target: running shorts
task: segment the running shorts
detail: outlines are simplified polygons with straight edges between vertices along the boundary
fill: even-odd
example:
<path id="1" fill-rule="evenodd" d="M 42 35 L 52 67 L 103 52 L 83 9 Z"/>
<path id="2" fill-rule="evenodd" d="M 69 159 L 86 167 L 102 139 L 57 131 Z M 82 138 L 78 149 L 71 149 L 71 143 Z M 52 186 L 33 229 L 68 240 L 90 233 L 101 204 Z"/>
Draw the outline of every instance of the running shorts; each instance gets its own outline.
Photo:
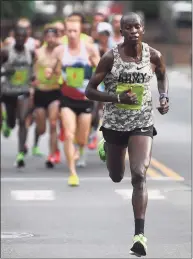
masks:
<path id="1" fill-rule="evenodd" d="M 48 91 L 44 91 L 38 90 L 36 88 L 34 95 L 34 104 L 35 108 L 42 108 L 47 109 L 49 105 L 53 102 L 57 100 L 60 101 L 61 96 L 61 92 L 60 89 Z"/>
<path id="2" fill-rule="evenodd" d="M 129 137 L 132 136 L 138 136 L 136 135 L 144 136 L 148 136 L 152 138 L 157 135 L 157 132 L 154 126 L 152 124 L 152 126 L 144 128 L 137 128 L 132 131 L 125 131 L 127 132 L 121 131 L 117 131 L 105 128 L 102 126 L 100 127 L 100 131 L 102 131 L 103 135 L 104 138 L 107 143 L 127 147 L 128 145 Z"/>
<path id="3" fill-rule="evenodd" d="M 9 103 L 11 104 L 16 103 L 18 99 L 28 98 L 30 95 L 30 93 L 25 93 L 23 94 L 19 93 L 21 94 L 10 95 L 2 94 L 0 98 L 0 103 L 6 103 L 10 104 Z"/>
<path id="4" fill-rule="evenodd" d="M 78 116 L 83 113 L 91 114 L 93 110 L 94 105 L 93 101 L 87 100 L 76 100 L 63 95 L 62 94 L 60 105 L 61 108 L 69 108 Z"/>

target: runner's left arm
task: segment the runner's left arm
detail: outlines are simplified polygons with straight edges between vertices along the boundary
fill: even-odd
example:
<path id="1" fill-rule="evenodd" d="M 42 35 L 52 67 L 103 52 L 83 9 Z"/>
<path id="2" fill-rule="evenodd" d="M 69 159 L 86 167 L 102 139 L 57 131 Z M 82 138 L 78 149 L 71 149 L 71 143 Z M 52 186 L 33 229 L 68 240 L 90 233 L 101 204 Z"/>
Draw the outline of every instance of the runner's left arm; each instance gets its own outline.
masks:
<path id="1" fill-rule="evenodd" d="M 158 89 L 160 96 L 159 100 L 160 102 L 160 107 L 158 107 L 158 110 L 162 115 L 168 112 L 169 111 L 169 107 L 168 102 L 169 102 L 168 93 L 168 84 L 166 72 L 166 67 L 162 54 L 158 51 L 152 48 L 150 48 L 150 60 L 153 65 L 154 65 L 155 73 L 157 79 Z"/>

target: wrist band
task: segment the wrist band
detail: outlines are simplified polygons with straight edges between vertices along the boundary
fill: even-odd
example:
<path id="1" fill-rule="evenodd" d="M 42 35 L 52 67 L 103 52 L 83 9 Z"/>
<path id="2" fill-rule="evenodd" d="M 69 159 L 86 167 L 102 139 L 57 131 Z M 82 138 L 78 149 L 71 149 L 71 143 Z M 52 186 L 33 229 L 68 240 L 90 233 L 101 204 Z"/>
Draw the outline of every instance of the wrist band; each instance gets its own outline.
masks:
<path id="1" fill-rule="evenodd" d="M 161 100 L 165 98 L 166 98 L 167 102 L 169 101 L 168 94 L 167 93 L 164 93 L 160 94 L 159 100 Z"/>
<path id="2" fill-rule="evenodd" d="M 118 93 L 117 97 L 118 103 L 122 102 L 120 100 L 120 95 Z"/>

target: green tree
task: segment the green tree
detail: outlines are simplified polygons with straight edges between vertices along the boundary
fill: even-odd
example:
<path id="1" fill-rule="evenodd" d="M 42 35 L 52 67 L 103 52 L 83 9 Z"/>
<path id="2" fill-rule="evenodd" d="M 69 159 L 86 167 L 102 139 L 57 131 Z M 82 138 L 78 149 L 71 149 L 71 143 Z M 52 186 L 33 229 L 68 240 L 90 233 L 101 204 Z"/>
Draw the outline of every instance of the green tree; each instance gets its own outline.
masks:
<path id="1" fill-rule="evenodd" d="M 33 0 L 24 1 L 12 0 L 2 0 L 1 3 L 1 19 L 16 19 L 20 17 L 26 17 L 30 19 L 32 19 L 35 13 L 35 1 Z"/>

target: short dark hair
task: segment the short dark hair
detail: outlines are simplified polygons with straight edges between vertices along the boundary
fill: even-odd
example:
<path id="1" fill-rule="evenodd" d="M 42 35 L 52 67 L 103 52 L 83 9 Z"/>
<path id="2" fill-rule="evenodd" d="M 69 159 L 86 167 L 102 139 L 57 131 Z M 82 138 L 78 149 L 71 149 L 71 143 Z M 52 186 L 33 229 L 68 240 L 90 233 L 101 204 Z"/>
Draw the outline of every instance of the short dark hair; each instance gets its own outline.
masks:
<path id="1" fill-rule="evenodd" d="M 128 18 L 128 17 L 132 16 L 136 16 L 136 17 L 140 18 L 140 21 L 143 26 L 144 24 L 144 20 L 142 16 L 137 13 L 133 12 L 130 12 L 122 16 L 120 23 L 121 24 L 121 28 L 124 26 L 125 22 Z"/>
<path id="2" fill-rule="evenodd" d="M 86 20 L 83 14 L 79 12 L 75 12 L 71 13 L 69 16 L 68 14 L 68 18 L 72 17 L 73 16 L 79 16 L 81 20 L 82 25 L 83 24 L 86 23 Z"/>

